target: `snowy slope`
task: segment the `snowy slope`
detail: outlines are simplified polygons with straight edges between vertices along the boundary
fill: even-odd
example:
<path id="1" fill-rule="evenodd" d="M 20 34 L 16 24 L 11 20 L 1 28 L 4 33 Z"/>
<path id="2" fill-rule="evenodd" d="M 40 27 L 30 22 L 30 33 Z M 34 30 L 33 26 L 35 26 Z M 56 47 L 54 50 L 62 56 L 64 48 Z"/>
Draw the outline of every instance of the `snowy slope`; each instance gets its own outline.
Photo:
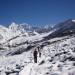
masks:
<path id="1" fill-rule="evenodd" d="M 42 50 L 42 57 L 39 59 L 38 57 L 38 63 L 37 64 L 31 63 L 27 65 L 29 66 L 25 66 L 25 68 L 18 74 L 21 75 L 73 75 L 71 74 L 75 75 L 75 52 L 74 48 L 75 50 L 75 45 L 74 40 L 75 42 L 75 37 L 67 36 L 65 37 L 59 38 L 55 38 L 51 40 L 48 41 L 52 42 L 52 44 L 44 47 Z M 55 44 L 54 42 L 55 40 Z"/>
<path id="2" fill-rule="evenodd" d="M 70 19 L 68 20 L 67 20 L 56 25 L 55 25 L 54 29 L 55 29 L 59 28 L 58 33 L 60 30 L 60 33 L 65 33 L 63 34 L 69 33 L 70 35 L 70 32 L 75 32 L 75 24 L 74 20 Z"/>
<path id="3" fill-rule="evenodd" d="M 53 28 L 53 30 L 56 29 L 56 31 L 51 34 L 50 35 L 45 38 L 47 38 L 60 37 L 68 35 L 73 34 L 75 33 L 75 24 L 74 20 L 70 19 L 65 21 L 64 21 L 55 25 Z"/>
<path id="4" fill-rule="evenodd" d="M 54 31 L 44 34 L 39 35 L 41 34 L 37 34 L 33 36 L 21 36 L 13 38 L 8 40 L 2 44 L 0 44 L 4 47 L 0 47 L 4 49 L 2 52 L 0 50 L 0 54 L 3 55 L 11 55 L 20 54 L 26 51 L 30 50 L 30 48 L 37 46 L 37 45 L 42 43 L 46 40 L 43 40 L 45 36 L 47 36 L 53 32 Z M 20 52 L 20 50 L 21 50 L 21 51 Z M 3 54 L 3 52 L 4 52 L 4 53 Z"/>
<path id="5" fill-rule="evenodd" d="M 42 55 L 42 56 L 40 59 L 38 56 L 38 63 L 36 64 L 34 64 L 33 57 L 33 53 L 32 53 L 35 48 L 34 46 L 31 50 L 18 55 L 10 56 L 0 56 L 0 67 L 1 75 L 3 75 L 3 73 L 8 72 L 13 75 L 17 74 L 20 75 L 71 75 L 69 74 L 73 75 L 72 74 L 74 75 L 75 73 L 75 35 L 71 35 L 73 36 L 68 36 L 57 38 L 56 38 L 46 41 L 51 43 L 45 46 L 41 49 Z M 15 73 L 13 72 L 14 70 L 15 72 Z"/>

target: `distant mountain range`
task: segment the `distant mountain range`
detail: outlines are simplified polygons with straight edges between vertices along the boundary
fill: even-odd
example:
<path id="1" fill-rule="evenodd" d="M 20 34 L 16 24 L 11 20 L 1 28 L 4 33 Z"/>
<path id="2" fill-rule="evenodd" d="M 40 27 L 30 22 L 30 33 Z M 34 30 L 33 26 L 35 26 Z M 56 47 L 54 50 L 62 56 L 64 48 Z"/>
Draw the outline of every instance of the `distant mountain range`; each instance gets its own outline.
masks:
<path id="1" fill-rule="evenodd" d="M 52 29 L 52 27 L 48 25 L 46 26 L 44 26 L 40 27 L 42 26 L 36 27 L 38 26 L 32 26 L 26 23 L 21 24 L 17 24 L 13 22 L 14 23 L 10 23 L 12 24 L 10 25 L 7 27 L 6 27 L 2 25 L 0 25 L 0 40 L 3 42 L 12 38 L 20 36 L 30 36 L 28 37 L 33 36 L 38 34 L 50 32 Z"/>
<path id="2" fill-rule="evenodd" d="M 31 32 L 35 31 L 39 33 L 50 32 L 48 31 L 52 30 L 52 27 L 50 25 L 40 26 L 33 26 L 26 23 L 19 24 L 19 25 L 13 22 L 9 27 L 11 30 L 12 28 L 14 32 L 15 29 L 17 30 L 21 30 L 22 32 L 25 31 L 31 31 Z M 15 27 L 16 27 L 17 28 L 15 28 Z"/>
<path id="3" fill-rule="evenodd" d="M 11 26 L 10 24 L 8 28 L 1 25 L 0 26 L 0 39 L 5 38 L 1 41 L 6 41 L 4 40 L 12 38 L 14 37 L 23 35 L 24 36 L 30 36 L 43 33 L 45 34 L 46 33 L 53 32 L 47 36 L 45 37 L 47 38 L 51 38 L 56 37 L 63 36 L 75 33 L 75 20 L 69 19 L 65 21 L 57 24 L 52 27 L 50 25 L 42 26 L 32 26 L 26 23 L 21 24 L 17 24 L 13 22 L 12 24 L 11 22 Z"/>

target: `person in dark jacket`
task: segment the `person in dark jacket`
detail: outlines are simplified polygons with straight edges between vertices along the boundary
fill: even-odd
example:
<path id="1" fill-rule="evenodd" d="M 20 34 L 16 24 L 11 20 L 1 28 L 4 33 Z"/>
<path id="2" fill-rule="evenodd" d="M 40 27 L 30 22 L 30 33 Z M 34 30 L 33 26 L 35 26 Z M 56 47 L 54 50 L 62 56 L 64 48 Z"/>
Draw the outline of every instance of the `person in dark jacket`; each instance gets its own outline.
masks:
<path id="1" fill-rule="evenodd" d="M 35 49 L 33 54 L 34 58 L 34 62 L 37 63 L 37 53 L 38 53 L 36 49 Z"/>
<path id="2" fill-rule="evenodd" d="M 38 47 L 39 57 L 41 57 L 41 50 L 39 46 L 38 45 L 37 49 Z"/>

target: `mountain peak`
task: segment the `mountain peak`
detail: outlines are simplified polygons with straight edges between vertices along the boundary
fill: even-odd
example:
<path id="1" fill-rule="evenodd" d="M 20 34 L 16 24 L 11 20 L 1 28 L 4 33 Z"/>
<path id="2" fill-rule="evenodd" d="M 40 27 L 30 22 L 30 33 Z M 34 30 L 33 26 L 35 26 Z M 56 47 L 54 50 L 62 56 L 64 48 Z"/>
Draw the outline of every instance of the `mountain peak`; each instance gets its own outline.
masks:
<path id="1" fill-rule="evenodd" d="M 13 23 L 12 21 L 11 26 L 18 25 L 18 23 L 17 25 L 14 21 Z"/>
<path id="2" fill-rule="evenodd" d="M 75 20 L 72 20 L 72 22 L 75 22 Z"/>

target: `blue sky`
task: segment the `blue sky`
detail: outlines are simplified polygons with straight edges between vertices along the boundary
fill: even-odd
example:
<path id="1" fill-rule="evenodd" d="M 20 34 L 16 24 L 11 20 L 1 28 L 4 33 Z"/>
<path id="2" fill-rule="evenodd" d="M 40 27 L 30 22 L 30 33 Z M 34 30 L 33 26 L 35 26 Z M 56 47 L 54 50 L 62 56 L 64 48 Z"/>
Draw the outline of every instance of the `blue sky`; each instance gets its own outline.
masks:
<path id="1" fill-rule="evenodd" d="M 40 25 L 51 24 L 55 24 L 59 22 L 63 21 L 67 19 L 71 19 L 69 18 L 75 19 L 75 0 L 0 0 L 0 24 L 4 25 L 8 25 L 12 23 L 10 22 L 15 22 L 19 24 L 20 23 L 25 23 L 23 22 L 34 25 L 38 24 Z"/>

